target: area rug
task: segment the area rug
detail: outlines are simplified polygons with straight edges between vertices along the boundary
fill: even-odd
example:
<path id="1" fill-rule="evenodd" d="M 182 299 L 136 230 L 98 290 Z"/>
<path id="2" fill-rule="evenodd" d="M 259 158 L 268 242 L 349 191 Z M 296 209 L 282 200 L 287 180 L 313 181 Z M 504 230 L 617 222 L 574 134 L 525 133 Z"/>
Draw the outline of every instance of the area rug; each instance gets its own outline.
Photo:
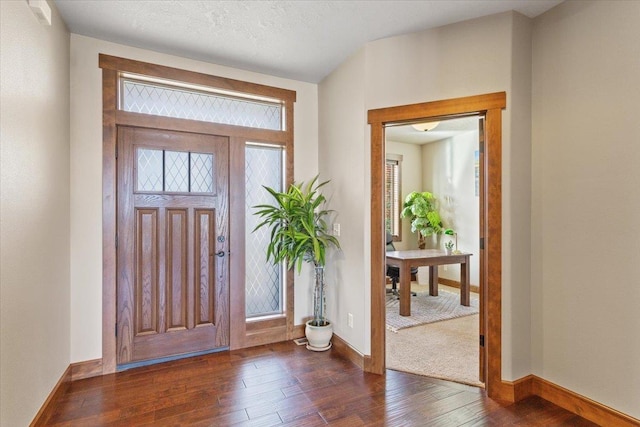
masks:
<path id="1" fill-rule="evenodd" d="M 416 296 L 411 297 L 411 316 L 399 316 L 399 300 L 395 296 L 388 294 L 386 298 L 386 323 L 387 329 L 393 332 L 397 332 L 400 330 L 417 326 L 472 315 L 478 313 L 478 309 L 479 303 L 477 294 L 471 292 L 470 307 L 460 305 L 460 297 L 459 293 L 439 289 L 439 296 L 429 296 L 428 291 L 418 292 Z"/>

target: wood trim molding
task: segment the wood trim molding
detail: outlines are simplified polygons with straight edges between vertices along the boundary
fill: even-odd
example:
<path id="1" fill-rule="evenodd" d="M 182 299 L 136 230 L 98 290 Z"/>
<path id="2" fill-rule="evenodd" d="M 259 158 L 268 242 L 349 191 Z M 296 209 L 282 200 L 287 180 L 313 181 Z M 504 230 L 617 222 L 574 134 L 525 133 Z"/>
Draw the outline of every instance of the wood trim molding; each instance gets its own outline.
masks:
<path id="1" fill-rule="evenodd" d="M 72 380 L 72 371 L 71 366 L 68 366 L 58 381 L 49 394 L 41 407 L 30 424 L 30 427 L 41 426 L 45 426 L 50 416 L 56 408 L 52 403 L 59 401 L 61 397 L 67 390 L 69 385 Z"/>
<path id="2" fill-rule="evenodd" d="M 339 354 L 352 362 L 360 368 L 363 369 L 365 365 L 365 357 L 359 352 L 352 347 L 344 340 L 341 337 L 334 333 L 332 339 L 332 346 L 333 350 Z"/>
<path id="3" fill-rule="evenodd" d="M 607 426 L 630 427 L 635 427 L 640 426 L 640 420 L 609 407 L 558 385 L 535 375 L 529 375 L 513 382 L 503 381 L 504 390 L 509 390 L 513 397 L 512 401 L 519 401 L 531 396 L 537 396 L 599 425 Z"/>
<path id="4" fill-rule="evenodd" d="M 505 92 L 498 92 L 489 94 L 476 96 L 454 98 L 442 101 L 435 101 L 399 106 L 369 110 L 368 115 L 368 119 L 370 124 L 378 122 L 385 124 L 402 122 L 425 118 L 432 118 L 471 115 L 475 115 L 479 112 L 485 112 L 492 109 L 500 110 L 506 108 L 506 97 Z M 428 112 L 426 116 L 424 112 Z"/>
<path id="5" fill-rule="evenodd" d="M 460 289 L 461 285 L 459 281 L 456 280 L 439 277 L 438 276 L 438 280 L 439 284 L 440 284 L 455 288 Z M 470 291 L 475 293 L 479 293 L 479 286 L 475 285 L 470 285 Z"/>
<path id="6" fill-rule="evenodd" d="M 371 289 L 371 360 L 365 358 L 364 370 L 382 375 L 385 371 L 384 266 L 384 248 L 383 201 L 385 144 L 384 137 L 385 125 L 424 119 L 442 119 L 474 115 L 485 119 L 485 141 L 481 150 L 481 188 L 482 196 L 480 237 L 486 242 L 481 253 L 481 268 L 480 287 L 483 293 L 481 297 L 481 317 L 484 323 L 481 330 L 485 331 L 485 344 L 486 388 L 488 396 L 498 399 L 513 399 L 512 388 L 504 385 L 501 379 L 502 358 L 502 304 L 501 260 L 502 256 L 502 163 L 502 109 L 506 108 L 506 92 L 488 94 L 372 110 L 368 110 L 368 122 L 371 126 L 371 207 L 370 211 Z"/>
<path id="7" fill-rule="evenodd" d="M 257 95 L 272 97 L 290 102 L 296 102 L 296 92 L 291 90 L 284 89 L 253 83 L 196 72 L 134 60 L 112 56 L 104 54 L 99 54 L 99 68 L 122 72 L 126 72 L 161 78 L 205 86 Z"/>
<path id="8" fill-rule="evenodd" d="M 532 393 L 569 411 L 602 426 L 635 427 L 640 426 L 640 420 L 630 416 L 572 391 L 555 384 L 540 377 L 534 376 L 532 383 Z"/>
<path id="9" fill-rule="evenodd" d="M 102 375 L 103 372 L 102 359 L 96 359 L 80 362 L 70 364 L 71 372 L 71 381 L 74 381 L 82 379 L 89 378 Z"/>
<path id="10" fill-rule="evenodd" d="M 305 330 L 306 326 L 305 324 L 301 324 L 299 325 L 295 325 L 292 330 L 290 339 L 292 340 L 295 339 L 300 338 L 305 336 Z"/>

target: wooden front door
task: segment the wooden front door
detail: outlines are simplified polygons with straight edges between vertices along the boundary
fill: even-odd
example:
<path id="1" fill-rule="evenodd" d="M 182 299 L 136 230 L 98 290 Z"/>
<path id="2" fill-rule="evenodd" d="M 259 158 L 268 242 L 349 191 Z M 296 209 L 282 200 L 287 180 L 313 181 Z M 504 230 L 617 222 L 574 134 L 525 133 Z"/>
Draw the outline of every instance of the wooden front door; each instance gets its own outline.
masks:
<path id="1" fill-rule="evenodd" d="M 122 364 L 214 349 L 229 346 L 229 338 L 228 175 L 229 141 L 227 137 L 133 127 L 118 127 L 117 182 L 117 364 Z"/>

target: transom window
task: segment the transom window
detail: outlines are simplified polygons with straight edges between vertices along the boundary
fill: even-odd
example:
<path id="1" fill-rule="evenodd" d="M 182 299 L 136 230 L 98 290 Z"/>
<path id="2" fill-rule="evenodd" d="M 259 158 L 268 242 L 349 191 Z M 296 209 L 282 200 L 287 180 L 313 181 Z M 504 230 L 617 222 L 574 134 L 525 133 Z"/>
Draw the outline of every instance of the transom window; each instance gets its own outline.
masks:
<path id="1" fill-rule="evenodd" d="M 120 79 L 120 102 L 119 108 L 124 111 L 160 116 L 195 120 L 200 121 L 272 130 L 284 130 L 285 121 L 283 104 L 281 100 L 228 91 L 202 86 L 146 77 L 123 74 Z"/>

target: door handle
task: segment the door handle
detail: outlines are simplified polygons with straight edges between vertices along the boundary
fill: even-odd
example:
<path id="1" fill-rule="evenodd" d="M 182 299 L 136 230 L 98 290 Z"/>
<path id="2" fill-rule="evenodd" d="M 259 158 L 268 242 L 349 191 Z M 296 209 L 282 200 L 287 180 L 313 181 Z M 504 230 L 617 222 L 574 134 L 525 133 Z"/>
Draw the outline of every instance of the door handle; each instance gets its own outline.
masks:
<path id="1" fill-rule="evenodd" d="M 219 250 L 221 251 L 215 253 L 216 256 L 220 257 L 224 257 L 226 254 L 223 250 Z"/>

